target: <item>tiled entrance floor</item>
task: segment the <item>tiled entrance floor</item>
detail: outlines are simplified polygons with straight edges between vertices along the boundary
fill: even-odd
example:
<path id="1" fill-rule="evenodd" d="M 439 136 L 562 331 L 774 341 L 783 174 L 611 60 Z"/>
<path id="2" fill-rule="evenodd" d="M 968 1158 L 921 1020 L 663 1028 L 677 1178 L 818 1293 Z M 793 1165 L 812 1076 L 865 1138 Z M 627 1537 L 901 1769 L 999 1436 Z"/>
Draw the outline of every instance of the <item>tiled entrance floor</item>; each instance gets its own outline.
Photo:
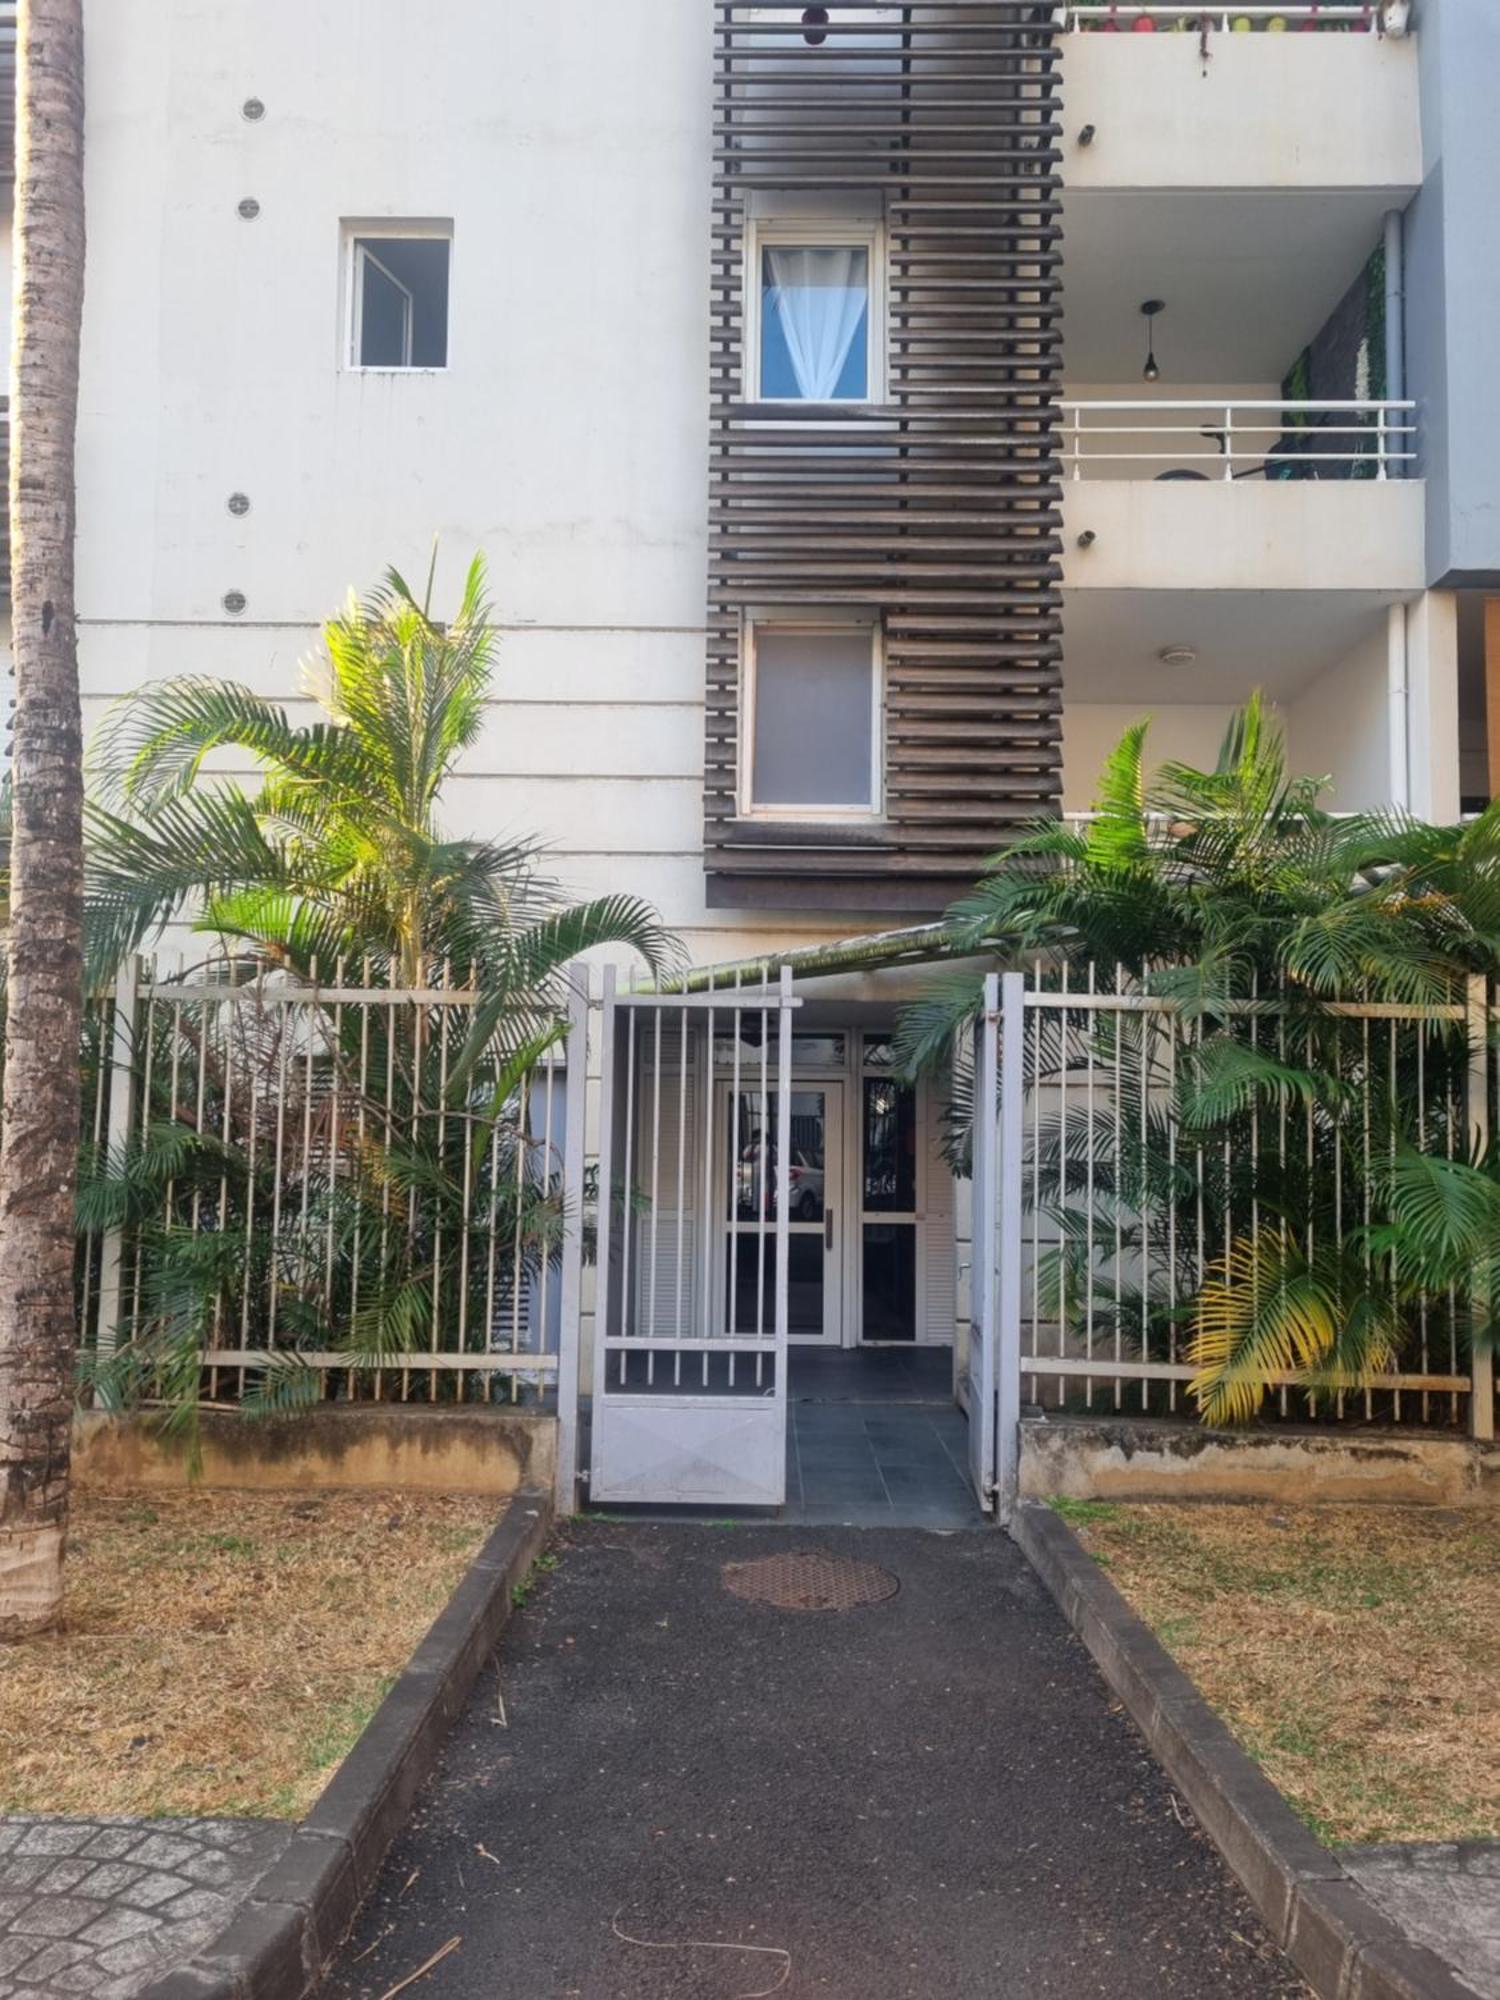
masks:
<path id="1" fill-rule="evenodd" d="M 967 1425 L 951 1396 L 951 1348 L 881 1349 L 838 1351 L 793 1350 L 789 1381 L 787 1503 L 780 1519 L 809 1525 L 896 1526 L 956 1529 L 978 1526 L 983 1520 L 966 1473 Z"/>

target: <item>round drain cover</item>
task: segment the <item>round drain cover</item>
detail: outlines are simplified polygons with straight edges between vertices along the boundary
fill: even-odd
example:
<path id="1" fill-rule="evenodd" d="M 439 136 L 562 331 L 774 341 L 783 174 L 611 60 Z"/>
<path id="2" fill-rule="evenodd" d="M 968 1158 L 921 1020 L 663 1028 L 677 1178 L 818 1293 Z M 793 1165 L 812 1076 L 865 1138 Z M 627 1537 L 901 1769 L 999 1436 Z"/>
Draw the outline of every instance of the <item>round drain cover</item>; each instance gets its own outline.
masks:
<path id="1" fill-rule="evenodd" d="M 899 1579 L 889 1571 L 874 1564 L 817 1552 L 793 1552 L 725 1565 L 723 1573 L 726 1589 L 740 1598 L 787 1610 L 810 1611 L 844 1610 L 886 1601 L 899 1591 Z"/>

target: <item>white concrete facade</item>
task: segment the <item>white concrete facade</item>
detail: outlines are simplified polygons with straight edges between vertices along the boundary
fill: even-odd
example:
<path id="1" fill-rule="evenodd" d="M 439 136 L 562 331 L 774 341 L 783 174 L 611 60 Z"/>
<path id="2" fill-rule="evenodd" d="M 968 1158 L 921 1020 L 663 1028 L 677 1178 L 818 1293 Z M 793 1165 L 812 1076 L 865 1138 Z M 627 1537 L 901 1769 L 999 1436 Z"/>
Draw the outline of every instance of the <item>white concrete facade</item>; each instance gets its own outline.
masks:
<path id="1" fill-rule="evenodd" d="M 88 721 L 143 680 L 190 671 L 223 675 L 293 700 L 321 618 L 390 563 L 420 573 L 438 537 L 440 605 L 476 548 L 486 554 L 503 638 L 492 718 L 448 800 L 455 828 L 539 835 L 571 891 L 629 888 L 653 900 L 700 961 L 861 929 L 861 911 L 715 911 L 705 901 L 701 842 L 712 10 L 707 0 L 583 0 L 562 10 L 451 0 L 429 21 L 388 0 L 266 0 L 246 11 L 203 0 L 92 0 L 87 16 L 89 260 L 80 438 L 79 594 Z M 1216 36 L 1207 66 L 1193 37 L 1069 36 L 1064 57 L 1069 395 L 1275 399 L 1280 370 L 1361 264 L 1383 208 L 1407 201 L 1422 172 L 1415 47 L 1370 36 Z M 1411 802 L 1457 800 L 1457 740 L 1448 715 L 1455 619 L 1425 600 L 1421 482 L 1163 482 L 1091 469 L 1064 489 L 1065 805 L 1086 808 L 1099 757 L 1129 719 L 1151 711 L 1160 755 L 1210 757 L 1234 702 L 1263 684 L 1285 716 L 1294 763 L 1331 773 L 1340 807 L 1390 796 L 1388 607 L 1408 605 Z M 441 370 L 350 370 L 343 349 L 348 225 L 405 221 L 452 228 L 449 363 Z M 1215 257 L 1161 321 L 1164 380 L 1140 383 L 1137 295 L 1182 283 L 1209 244 Z M 1160 650 L 1185 641 L 1200 658 L 1185 680 L 1160 667 Z"/>

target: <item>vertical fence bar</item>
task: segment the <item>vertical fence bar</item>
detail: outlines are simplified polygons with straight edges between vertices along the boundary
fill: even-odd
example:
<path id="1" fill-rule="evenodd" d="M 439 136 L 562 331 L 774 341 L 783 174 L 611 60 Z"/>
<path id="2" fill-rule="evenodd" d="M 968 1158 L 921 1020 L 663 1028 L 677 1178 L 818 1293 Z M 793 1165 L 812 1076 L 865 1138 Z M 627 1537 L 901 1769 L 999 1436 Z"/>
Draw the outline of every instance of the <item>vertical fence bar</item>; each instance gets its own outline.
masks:
<path id="1" fill-rule="evenodd" d="M 1025 997 L 1024 974 L 1009 971 L 1000 977 L 1000 1082 L 998 1222 L 998 1283 L 996 1291 L 995 1360 L 997 1391 L 996 1507 L 1003 1526 L 1011 1521 L 1018 1497 L 1020 1446 L 1020 1247 L 1022 1206 Z"/>
<path id="2" fill-rule="evenodd" d="M 597 1161 L 596 1284 L 592 1381 L 595 1418 L 592 1471 L 598 1472 L 599 1437 L 598 1412 L 605 1393 L 609 1338 L 611 1334 L 611 1261 L 613 1238 L 612 1178 L 614 1169 L 614 1094 L 616 1065 L 614 1053 L 616 972 L 613 965 L 605 964 L 600 1003 L 600 1058 L 599 1139 Z M 628 1178 L 624 1190 L 623 1241 L 628 1241 L 631 1225 L 631 1193 Z M 623 1330 L 628 1309 L 622 1282 L 620 1321 Z M 570 1108 L 573 1089 L 570 1081 Z M 579 1079 L 581 1097 L 583 1079 Z"/>
<path id="3" fill-rule="evenodd" d="M 589 974 L 586 966 L 575 967 L 568 992 L 562 1180 L 564 1227 L 560 1274 L 557 1398 L 558 1422 L 556 1500 L 560 1512 L 570 1513 L 576 1509 L 579 1465 L 579 1416 L 587 1091 L 588 1035 L 590 1012 Z M 603 1242 L 602 1212 L 608 1190 L 601 1185 L 599 1239 Z M 601 1253 L 599 1267 L 601 1292 L 607 1279 Z"/>
<path id="4" fill-rule="evenodd" d="M 973 1085 L 973 1257 L 970 1350 L 968 1365 L 970 1462 L 977 1475 L 981 1501 L 986 1505 L 997 1477 L 990 1426 L 994 1417 L 1000 1261 L 1006 1255 L 1020 1256 L 1020 1242 L 1003 1245 L 1000 1231 L 999 1092 L 998 1039 L 1000 1031 L 1000 976 L 991 973 L 985 977 Z"/>
<path id="5" fill-rule="evenodd" d="M 1471 1146 L 1476 1152 L 1488 1146 L 1490 1135 L 1489 1031 L 1490 1012 L 1487 982 L 1483 975 L 1471 975 L 1467 982 L 1466 1005 L 1469 1060 L 1468 1099 L 1468 1125 Z M 1471 1389 L 1470 1432 L 1476 1440 L 1491 1441 L 1495 1434 L 1494 1358 L 1491 1348 L 1471 1336 Z M 1487 1280 L 1481 1266 L 1475 1270 L 1471 1314 L 1474 1326 L 1487 1328 L 1491 1309 Z"/>
<path id="6" fill-rule="evenodd" d="M 133 1057 L 141 973 L 141 960 L 133 955 L 121 969 L 117 980 L 108 1052 L 110 1078 L 105 1143 L 109 1155 L 118 1159 L 128 1145 L 132 1124 Z M 122 1324 L 122 1233 L 117 1227 L 105 1231 L 102 1242 L 96 1350 L 102 1355 L 113 1353 L 119 1344 Z"/>

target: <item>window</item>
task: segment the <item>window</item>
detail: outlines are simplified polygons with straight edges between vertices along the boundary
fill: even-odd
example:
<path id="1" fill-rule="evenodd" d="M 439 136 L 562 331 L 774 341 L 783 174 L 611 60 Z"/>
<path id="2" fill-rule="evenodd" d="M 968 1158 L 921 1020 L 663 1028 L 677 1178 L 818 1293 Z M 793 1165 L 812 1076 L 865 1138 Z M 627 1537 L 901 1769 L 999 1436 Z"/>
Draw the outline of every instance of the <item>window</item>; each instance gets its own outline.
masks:
<path id="1" fill-rule="evenodd" d="M 395 369 L 443 368 L 447 365 L 451 233 L 428 228 L 385 232 L 359 229 L 350 232 L 350 333 L 347 362 L 354 368 Z"/>
<path id="2" fill-rule="evenodd" d="M 880 810 L 878 651 L 876 629 L 867 623 L 754 621 L 748 633 L 744 713 L 745 767 L 741 778 L 745 811 L 792 817 L 814 814 L 869 816 Z"/>
<path id="3" fill-rule="evenodd" d="M 881 320 L 877 229 L 872 225 L 832 225 L 816 231 L 787 224 L 759 226 L 751 231 L 754 280 L 751 288 L 755 323 L 749 348 L 755 358 L 754 396 L 766 400 L 863 403 L 881 400 Z"/>

